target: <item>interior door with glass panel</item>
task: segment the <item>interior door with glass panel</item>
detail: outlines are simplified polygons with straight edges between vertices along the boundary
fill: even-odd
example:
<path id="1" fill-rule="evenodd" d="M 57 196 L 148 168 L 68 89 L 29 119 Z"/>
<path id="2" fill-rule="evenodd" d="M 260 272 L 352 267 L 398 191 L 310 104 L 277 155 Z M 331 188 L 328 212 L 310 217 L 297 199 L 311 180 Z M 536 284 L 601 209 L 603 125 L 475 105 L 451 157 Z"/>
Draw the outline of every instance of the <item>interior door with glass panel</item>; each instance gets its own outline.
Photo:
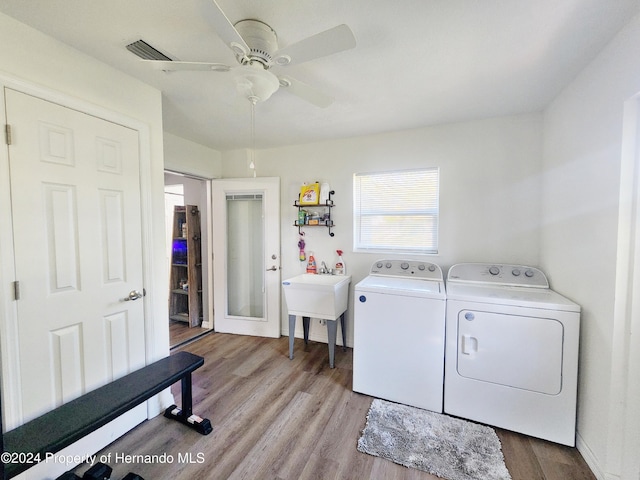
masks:
<path id="1" fill-rule="evenodd" d="M 214 302 L 214 329 L 219 332 L 278 338 L 280 334 L 280 195 L 279 178 L 259 178 L 213 180 L 213 226 Z"/>

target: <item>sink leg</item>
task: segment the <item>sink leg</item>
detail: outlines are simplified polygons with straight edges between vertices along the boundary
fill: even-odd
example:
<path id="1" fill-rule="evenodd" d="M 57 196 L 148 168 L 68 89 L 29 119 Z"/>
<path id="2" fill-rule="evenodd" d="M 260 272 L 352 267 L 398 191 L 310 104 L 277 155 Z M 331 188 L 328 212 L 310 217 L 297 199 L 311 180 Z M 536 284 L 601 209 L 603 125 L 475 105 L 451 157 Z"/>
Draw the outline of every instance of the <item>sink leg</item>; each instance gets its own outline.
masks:
<path id="1" fill-rule="evenodd" d="M 295 331 L 296 316 L 294 315 L 289 315 L 289 358 L 291 359 L 295 358 L 293 356 L 294 345 Z"/>
<path id="2" fill-rule="evenodd" d="M 330 368 L 334 368 L 335 353 L 335 349 L 337 333 L 337 320 L 326 320 L 328 335 L 329 358 Z"/>
<path id="3" fill-rule="evenodd" d="M 342 312 L 344 313 L 340 316 L 340 319 L 342 334 L 343 352 L 346 352 L 346 312 Z"/>
<path id="4" fill-rule="evenodd" d="M 310 317 L 306 317 L 302 317 L 303 324 L 304 340 L 306 346 L 308 343 L 309 334 L 310 326 Z"/>

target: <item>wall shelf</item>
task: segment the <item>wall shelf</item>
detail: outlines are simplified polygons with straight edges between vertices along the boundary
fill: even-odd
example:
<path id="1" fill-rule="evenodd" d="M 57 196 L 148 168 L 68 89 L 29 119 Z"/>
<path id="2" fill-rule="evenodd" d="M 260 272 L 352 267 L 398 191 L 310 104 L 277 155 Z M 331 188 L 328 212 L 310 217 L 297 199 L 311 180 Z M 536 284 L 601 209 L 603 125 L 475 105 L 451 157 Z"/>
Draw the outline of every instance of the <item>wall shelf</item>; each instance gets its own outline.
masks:
<path id="1" fill-rule="evenodd" d="M 332 219 L 332 209 L 335 205 L 331 197 L 335 194 L 335 190 L 331 190 L 327 199 L 326 202 L 313 205 L 300 204 L 299 200 L 295 200 L 293 206 L 298 209 L 298 218 L 294 223 L 294 227 L 297 227 L 300 235 L 304 235 L 306 233 L 301 229 L 310 227 L 313 228 L 323 227 L 328 228 L 329 235 L 332 237 L 336 234 L 330 230 L 335 226 Z M 311 210 L 313 209 L 322 209 L 322 213 L 317 219 L 309 218 L 309 215 L 305 216 L 304 223 L 299 223 L 302 221 L 301 212 Z"/>

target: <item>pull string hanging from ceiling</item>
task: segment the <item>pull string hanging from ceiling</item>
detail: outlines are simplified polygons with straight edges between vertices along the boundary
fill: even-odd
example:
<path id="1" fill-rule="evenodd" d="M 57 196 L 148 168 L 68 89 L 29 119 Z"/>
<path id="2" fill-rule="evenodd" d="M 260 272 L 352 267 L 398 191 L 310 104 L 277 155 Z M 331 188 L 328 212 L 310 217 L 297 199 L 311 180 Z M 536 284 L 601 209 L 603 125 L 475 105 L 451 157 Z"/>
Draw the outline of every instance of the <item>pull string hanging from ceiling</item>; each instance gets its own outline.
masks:
<path id="1" fill-rule="evenodd" d="M 256 178 L 255 153 L 255 106 L 258 100 L 254 97 L 249 97 L 249 101 L 251 105 L 251 143 L 250 160 L 249 167 L 253 172 L 253 177 Z"/>

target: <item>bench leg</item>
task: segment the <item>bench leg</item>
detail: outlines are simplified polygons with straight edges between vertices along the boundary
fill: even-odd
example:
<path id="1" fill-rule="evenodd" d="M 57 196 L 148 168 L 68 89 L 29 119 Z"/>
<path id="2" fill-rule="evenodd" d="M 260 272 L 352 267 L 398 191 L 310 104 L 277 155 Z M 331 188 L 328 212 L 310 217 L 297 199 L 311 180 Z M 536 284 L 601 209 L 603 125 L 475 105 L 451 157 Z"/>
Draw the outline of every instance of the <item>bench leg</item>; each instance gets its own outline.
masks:
<path id="1" fill-rule="evenodd" d="M 189 417 L 193 414 L 192 409 L 192 378 L 190 374 L 182 378 L 181 383 L 182 410 L 184 416 Z"/>
<path id="2" fill-rule="evenodd" d="M 192 380 L 191 373 L 190 373 L 181 379 L 181 386 L 182 410 L 175 405 L 171 406 L 164 411 L 164 416 L 178 421 L 186 425 L 204 435 L 208 435 L 212 431 L 212 427 L 210 421 L 193 414 L 192 409 Z"/>

